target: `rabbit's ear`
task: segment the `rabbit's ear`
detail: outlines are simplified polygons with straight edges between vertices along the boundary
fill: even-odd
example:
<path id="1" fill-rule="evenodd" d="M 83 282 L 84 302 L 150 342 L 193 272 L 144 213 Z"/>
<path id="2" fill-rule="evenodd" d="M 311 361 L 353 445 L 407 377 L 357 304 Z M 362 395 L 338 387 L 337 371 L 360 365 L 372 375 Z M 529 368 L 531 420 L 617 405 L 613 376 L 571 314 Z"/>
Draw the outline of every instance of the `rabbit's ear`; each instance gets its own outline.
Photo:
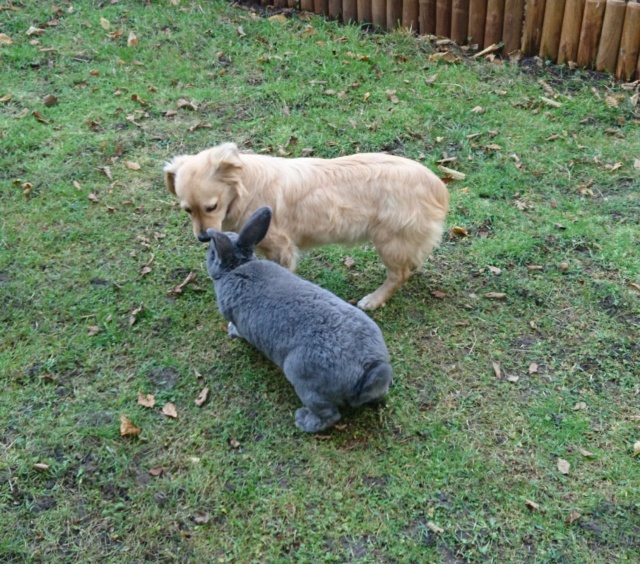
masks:
<path id="1" fill-rule="evenodd" d="M 229 262 L 234 255 L 234 247 L 232 241 L 223 233 L 208 228 L 207 232 L 211 237 L 211 243 L 215 248 L 216 255 L 217 255 L 221 263 Z"/>
<path id="2" fill-rule="evenodd" d="M 251 250 L 264 239 L 268 231 L 272 215 L 271 207 L 261 207 L 251 215 L 240 232 L 237 242 L 237 246 L 244 249 Z"/>

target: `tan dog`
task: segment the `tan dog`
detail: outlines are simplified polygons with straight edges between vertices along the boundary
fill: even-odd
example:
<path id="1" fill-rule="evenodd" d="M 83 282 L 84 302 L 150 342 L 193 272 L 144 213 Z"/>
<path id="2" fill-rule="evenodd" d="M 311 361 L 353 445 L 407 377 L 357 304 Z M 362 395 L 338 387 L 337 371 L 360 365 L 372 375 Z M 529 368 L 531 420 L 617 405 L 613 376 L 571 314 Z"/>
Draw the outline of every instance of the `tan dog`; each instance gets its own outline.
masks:
<path id="1" fill-rule="evenodd" d="M 382 286 L 359 301 L 358 306 L 367 311 L 383 305 L 407 279 L 412 271 L 420 266 L 440 241 L 449 204 L 449 194 L 445 185 L 433 172 L 415 161 L 382 153 L 365 153 L 331 159 L 307 158 L 287 159 L 239 152 L 235 144 L 227 143 L 203 151 L 195 155 L 176 157 L 164 167 L 166 187 L 179 198 L 181 208 L 191 215 L 195 237 L 206 236 L 207 228 L 237 231 L 257 208 L 268 205 L 273 211 L 273 219 L 267 237 L 257 246 L 266 257 L 292 270 L 296 268 L 298 250 L 335 243 L 350 244 L 371 241 L 387 269 L 387 278 Z"/>

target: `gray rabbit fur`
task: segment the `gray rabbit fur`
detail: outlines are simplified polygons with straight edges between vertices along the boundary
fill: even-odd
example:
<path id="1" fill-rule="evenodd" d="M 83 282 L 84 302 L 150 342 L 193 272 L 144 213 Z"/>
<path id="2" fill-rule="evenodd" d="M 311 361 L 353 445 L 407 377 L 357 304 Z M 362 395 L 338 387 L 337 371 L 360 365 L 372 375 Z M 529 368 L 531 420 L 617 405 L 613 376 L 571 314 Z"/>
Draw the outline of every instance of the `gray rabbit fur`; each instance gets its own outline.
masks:
<path id="1" fill-rule="evenodd" d="M 339 406 L 347 405 L 355 407 L 380 401 L 386 394 L 392 381 L 392 370 L 386 345 L 379 327 L 365 313 L 318 286 L 302 279 L 274 262 L 256 259 L 254 248 L 267 234 L 272 214 L 270 207 L 261 207 L 249 218 L 239 234 L 208 229 L 210 244 L 207 256 L 207 270 L 213 281 L 220 311 L 229 322 L 228 332 L 231 337 L 240 337 L 252 344 L 281 368 L 305 407 L 296 410 L 295 424 L 305 432 L 318 432 L 330 427 L 340 419 Z"/>

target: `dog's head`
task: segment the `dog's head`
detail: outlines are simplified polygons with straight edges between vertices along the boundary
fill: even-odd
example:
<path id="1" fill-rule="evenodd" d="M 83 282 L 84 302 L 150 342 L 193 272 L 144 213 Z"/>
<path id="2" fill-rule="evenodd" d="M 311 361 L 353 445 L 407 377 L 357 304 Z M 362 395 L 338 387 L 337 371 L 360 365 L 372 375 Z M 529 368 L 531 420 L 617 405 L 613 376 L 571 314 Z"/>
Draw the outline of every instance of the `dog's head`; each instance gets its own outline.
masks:
<path id="1" fill-rule="evenodd" d="M 164 170 L 166 188 L 178 198 L 181 208 L 190 215 L 195 236 L 202 240 L 208 240 L 206 233 L 209 228 L 220 231 L 230 206 L 235 199 L 246 194 L 240 175 L 242 166 L 237 146 L 232 143 L 227 143 L 206 150 L 194 155 L 176 157 L 166 164 Z"/>

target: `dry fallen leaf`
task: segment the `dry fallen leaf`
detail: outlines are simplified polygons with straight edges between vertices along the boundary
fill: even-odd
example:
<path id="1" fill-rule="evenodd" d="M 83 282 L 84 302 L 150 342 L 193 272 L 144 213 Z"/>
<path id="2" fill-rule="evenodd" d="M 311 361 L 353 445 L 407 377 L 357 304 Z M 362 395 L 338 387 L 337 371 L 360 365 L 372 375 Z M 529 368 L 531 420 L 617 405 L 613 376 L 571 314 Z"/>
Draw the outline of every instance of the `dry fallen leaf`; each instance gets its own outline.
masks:
<path id="1" fill-rule="evenodd" d="M 139 42 L 138 38 L 136 36 L 132 30 L 129 35 L 127 41 L 127 46 L 130 47 L 134 47 L 138 46 Z"/>
<path id="2" fill-rule="evenodd" d="M 438 165 L 438 169 L 455 180 L 462 180 L 466 179 L 466 174 L 460 172 L 456 170 L 446 167 L 442 165 Z"/>
<path id="3" fill-rule="evenodd" d="M 640 441 L 638 441 L 634 443 L 633 452 L 634 450 L 634 456 L 636 456 L 640 455 Z"/>
<path id="4" fill-rule="evenodd" d="M 545 268 L 543 266 L 539 265 L 528 265 L 527 268 L 530 271 L 541 271 Z"/>
<path id="5" fill-rule="evenodd" d="M 43 117 L 41 113 L 37 111 L 33 111 L 35 112 L 32 112 L 33 117 L 39 122 L 45 124 L 49 124 L 49 120 L 47 120 Z"/>
<path id="6" fill-rule="evenodd" d="M 519 377 L 514 375 L 508 375 L 506 378 L 506 380 L 510 382 L 515 383 L 519 381 Z"/>
<path id="7" fill-rule="evenodd" d="M 169 289 L 168 294 L 173 295 L 178 295 L 182 294 L 184 289 L 187 285 L 195 280 L 196 276 L 195 272 L 190 272 L 184 280 L 180 283 L 176 285 Z"/>
<path id="8" fill-rule="evenodd" d="M 0 98 L 0 103 L 6 103 L 10 101 L 12 99 L 13 95 L 10 93 L 9 93 L 1 97 Z"/>
<path id="9" fill-rule="evenodd" d="M 634 169 L 639 170 L 640 170 L 640 159 L 638 158 L 634 158 Z"/>
<path id="10" fill-rule="evenodd" d="M 497 267 L 491 266 L 489 264 L 488 268 L 493 274 L 497 276 L 501 275 L 501 269 Z"/>
<path id="11" fill-rule="evenodd" d="M 177 107 L 180 109 L 189 109 L 195 111 L 197 111 L 197 105 L 190 101 L 182 98 L 177 100 Z"/>
<path id="12" fill-rule="evenodd" d="M 149 469 L 148 472 L 151 476 L 158 477 L 162 475 L 163 471 L 163 467 L 159 466 L 158 467 L 154 467 Z"/>
<path id="13" fill-rule="evenodd" d="M 98 326 L 90 326 L 86 329 L 88 329 L 88 336 L 93 336 L 99 333 L 100 331 L 100 327 Z"/>
<path id="14" fill-rule="evenodd" d="M 363 101 L 366 102 L 368 101 L 371 95 L 370 92 L 366 92 L 363 97 Z"/>
<path id="15" fill-rule="evenodd" d="M 102 29 L 106 30 L 110 29 L 111 24 L 110 23 L 106 18 L 102 17 L 100 19 L 100 24 L 102 28 Z"/>
<path id="16" fill-rule="evenodd" d="M 563 105 L 561 103 L 546 97 L 541 97 L 540 99 L 547 105 L 557 108 L 559 108 Z"/>
<path id="17" fill-rule="evenodd" d="M 579 402 L 574 405 L 573 410 L 575 411 L 579 410 L 583 410 L 587 408 L 587 404 L 584 402 Z"/>
<path id="18" fill-rule="evenodd" d="M 44 30 L 36 27 L 34 26 L 30 26 L 26 33 L 27 36 L 38 35 L 44 34 Z"/>
<path id="19" fill-rule="evenodd" d="M 584 449 L 579 449 L 580 454 L 585 457 L 587 458 L 595 456 L 591 452 Z"/>
<path id="20" fill-rule="evenodd" d="M 35 463 L 33 466 L 34 469 L 39 471 L 42 472 L 49 470 L 50 466 L 49 464 L 43 463 Z"/>
<path id="21" fill-rule="evenodd" d="M 141 429 L 137 427 L 125 416 L 121 414 L 120 432 L 121 436 L 136 436 L 140 433 Z"/>
<path id="22" fill-rule="evenodd" d="M 456 226 L 454 226 L 451 230 L 453 234 L 465 237 L 468 236 L 468 230 L 462 227 Z"/>
<path id="23" fill-rule="evenodd" d="M 0 33 L 0 45 L 11 45 L 13 42 L 11 38 L 7 35 L 3 33 Z"/>
<path id="24" fill-rule="evenodd" d="M 629 282 L 629 284 L 628 284 L 631 288 L 635 289 L 635 290 L 640 292 L 640 284 L 633 282 Z"/>
<path id="25" fill-rule="evenodd" d="M 177 411 L 175 406 L 172 402 L 168 402 L 163 406 L 162 411 L 162 413 L 166 416 L 174 419 L 178 417 Z"/>
<path id="26" fill-rule="evenodd" d="M 435 290 L 431 292 L 432 293 L 430 294 L 439 299 L 444 299 L 447 295 L 446 293 L 438 290 Z"/>
<path id="27" fill-rule="evenodd" d="M 562 262 L 558 267 L 561 272 L 567 271 L 569 268 L 569 264 L 566 262 Z"/>
<path id="28" fill-rule="evenodd" d="M 527 499 L 526 498 L 525 503 L 526 507 L 531 510 L 540 510 L 540 505 L 531 500 Z"/>
<path id="29" fill-rule="evenodd" d="M 208 399 L 209 391 L 209 387 L 204 387 L 198 396 L 194 401 L 194 402 L 197 407 L 201 407 L 206 401 Z"/>
<path id="30" fill-rule="evenodd" d="M 557 467 L 560 472 L 565 475 L 569 475 L 570 466 L 569 462 L 561 458 L 557 458 Z"/>
<path id="31" fill-rule="evenodd" d="M 50 107 L 54 105 L 58 102 L 58 98 L 52 94 L 48 94 L 43 98 L 43 102 L 46 107 Z"/>
<path id="32" fill-rule="evenodd" d="M 152 408 L 155 406 L 155 397 L 151 394 L 144 395 L 141 391 L 138 391 L 138 398 L 137 403 L 143 407 Z"/>
<path id="33" fill-rule="evenodd" d="M 532 362 L 529 367 L 529 374 L 533 374 L 538 373 L 538 364 L 534 362 Z"/>
<path id="34" fill-rule="evenodd" d="M 94 203 L 99 203 L 100 200 L 98 198 L 94 193 L 90 193 L 87 197 L 88 197 L 88 199 Z"/>
<path id="35" fill-rule="evenodd" d="M 206 524 L 208 523 L 210 519 L 210 515 L 208 512 L 196 511 L 193 516 L 192 518 L 195 524 L 202 525 Z"/>
<path id="36" fill-rule="evenodd" d="M 400 100 L 399 99 L 396 94 L 396 90 L 386 90 L 386 95 L 388 100 L 395 104 L 398 104 Z"/>
<path id="37" fill-rule="evenodd" d="M 581 518 L 581 514 L 575 511 L 572 511 L 568 517 L 565 522 L 568 526 L 572 524 L 576 521 Z"/>
<path id="38" fill-rule="evenodd" d="M 237 449 L 241 446 L 239 442 L 233 438 L 228 439 L 228 443 L 232 448 Z"/>
<path id="39" fill-rule="evenodd" d="M 426 522 L 427 529 L 428 528 L 433 532 L 437 534 L 442 534 L 444 531 L 444 529 L 440 527 L 431 521 Z"/>
<path id="40" fill-rule="evenodd" d="M 131 313 L 129 319 L 129 326 L 131 326 L 136 323 L 137 319 L 137 315 L 142 311 L 144 307 L 144 303 L 141 303 L 139 307 L 135 308 Z"/>
<path id="41" fill-rule="evenodd" d="M 490 299 L 503 299 L 507 298 L 505 293 L 497 292 L 490 292 L 486 294 L 485 293 L 484 297 Z"/>
<path id="42" fill-rule="evenodd" d="M 131 161 L 125 161 L 125 163 L 124 163 L 126 168 L 133 171 L 137 171 L 141 169 L 141 165 L 139 163 Z"/>
<path id="43" fill-rule="evenodd" d="M 470 110 L 472 112 L 470 113 L 475 113 L 480 114 L 485 112 L 485 110 L 484 108 L 480 106 L 476 106 Z"/>
<path id="44" fill-rule="evenodd" d="M 501 370 L 499 362 L 493 361 L 492 362 L 493 369 L 495 374 L 498 379 L 501 379 Z"/>

